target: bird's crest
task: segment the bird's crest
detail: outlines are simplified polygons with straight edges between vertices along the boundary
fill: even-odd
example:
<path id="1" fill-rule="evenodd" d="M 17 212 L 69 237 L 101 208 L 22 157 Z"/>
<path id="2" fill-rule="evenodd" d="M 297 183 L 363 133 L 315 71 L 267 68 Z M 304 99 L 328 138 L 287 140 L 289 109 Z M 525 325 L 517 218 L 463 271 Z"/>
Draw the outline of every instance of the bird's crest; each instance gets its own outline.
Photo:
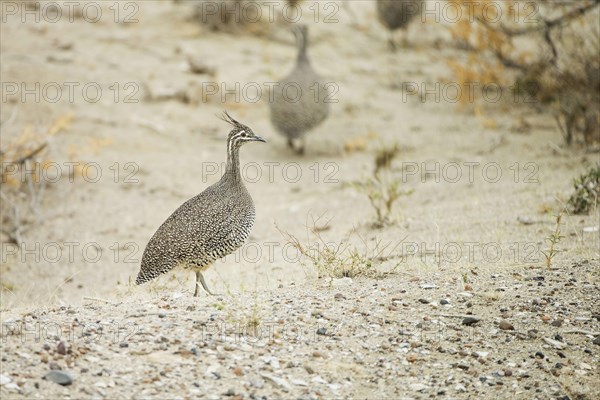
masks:
<path id="1" fill-rule="evenodd" d="M 241 124 L 237 121 L 225 110 L 222 115 L 218 116 L 217 117 L 225 122 L 230 124 L 234 126 L 241 126 Z"/>

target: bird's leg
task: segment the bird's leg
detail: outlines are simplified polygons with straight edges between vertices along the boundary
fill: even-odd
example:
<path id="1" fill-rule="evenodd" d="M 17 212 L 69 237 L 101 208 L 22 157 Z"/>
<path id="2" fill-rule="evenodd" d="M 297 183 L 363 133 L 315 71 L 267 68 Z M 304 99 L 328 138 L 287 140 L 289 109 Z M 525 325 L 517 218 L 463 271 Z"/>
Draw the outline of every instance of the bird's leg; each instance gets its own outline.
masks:
<path id="1" fill-rule="evenodd" d="M 298 138 L 298 147 L 294 149 L 297 154 L 300 155 L 304 155 L 305 147 L 305 142 L 304 138 L 300 138 L 299 140 Z"/>
<path id="2" fill-rule="evenodd" d="M 198 297 L 199 295 L 199 280 L 204 280 L 200 271 L 195 271 L 196 275 L 194 297 Z"/>
<path id="3" fill-rule="evenodd" d="M 305 143 L 303 138 L 296 139 L 296 141 L 293 140 L 295 139 L 289 138 L 287 144 L 288 142 L 288 147 L 297 154 L 302 155 L 304 154 L 304 149 Z"/>
<path id="4" fill-rule="evenodd" d="M 299 149 L 299 153 L 300 155 L 304 155 L 305 151 L 305 146 L 306 142 L 304 137 L 300 139 L 301 141 L 300 147 Z"/>
<path id="5" fill-rule="evenodd" d="M 400 34 L 401 32 L 400 46 L 403 48 L 411 48 L 408 36 L 408 30 L 402 30 L 402 28 Z"/>
<path id="6" fill-rule="evenodd" d="M 210 291 L 201 272 L 198 271 L 197 274 L 197 281 L 199 277 L 199 279 L 202 286 L 207 293 L 212 296 L 219 296 L 219 294 L 216 294 Z M 198 283 L 196 283 L 196 290 L 198 290 Z"/>
<path id="7" fill-rule="evenodd" d="M 391 52 L 395 52 L 398 48 L 397 44 L 394 39 L 394 36 L 393 31 L 390 31 L 390 33 L 388 41 L 389 48 Z"/>

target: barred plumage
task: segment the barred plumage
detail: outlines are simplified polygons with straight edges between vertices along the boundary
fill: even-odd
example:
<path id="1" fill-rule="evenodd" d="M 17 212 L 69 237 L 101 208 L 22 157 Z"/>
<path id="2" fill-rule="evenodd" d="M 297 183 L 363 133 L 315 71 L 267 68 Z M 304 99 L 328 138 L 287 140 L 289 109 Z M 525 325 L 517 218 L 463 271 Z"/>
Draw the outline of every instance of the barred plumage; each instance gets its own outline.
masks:
<path id="1" fill-rule="evenodd" d="M 168 272 L 180 264 L 195 271 L 197 280 L 194 296 L 198 295 L 199 281 L 207 292 L 212 294 L 207 287 L 201 272 L 205 270 L 215 261 L 233 252 L 241 246 L 248 236 L 255 220 L 255 211 L 253 202 L 242 181 L 239 165 L 239 149 L 242 144 L 251 141 L 266 141 L 255 134 L 250 128 L 234 120 L 227 112 L 224 120 L 234 126 L 228 137 L 227 148 L 227 162 L 225 172 L 219 181 L 183 204 L 160 226 L 147 245 L 142 258 L 141 268 L 136 280 L 136 284 L 142 284 Z"/>
<path id="2" fill-rule="evenodd" d="M 308 42 L 308 28 L 304 25 L 296 26 L 293 31 L 296 37 L 298 49 L 298 54 L 295 67 L 288 76 L 281 80 L 274 90 L 273 98 L 270 104 L 270 111 L 271 121 L 277 131 L 288 139 L 288 146 L 299 153 L 304 152 L 304 136 L 307 132 L 321 124 L 327 117 L 329 113 L 329 92 L 327 87 L 322 81 L 320 77 L 313 69 L 307 54 Z M 293 145 L 296 140 L 301 142 L 298 148 Z"/>

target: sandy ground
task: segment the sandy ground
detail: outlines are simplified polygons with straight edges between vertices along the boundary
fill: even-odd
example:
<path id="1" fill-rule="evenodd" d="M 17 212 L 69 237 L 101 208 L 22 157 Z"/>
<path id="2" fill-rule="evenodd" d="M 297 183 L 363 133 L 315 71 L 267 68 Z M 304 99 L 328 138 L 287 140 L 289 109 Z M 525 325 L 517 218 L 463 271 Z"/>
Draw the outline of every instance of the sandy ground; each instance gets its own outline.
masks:
<path id="1" fill-rule="evenodd" d="M 398 323 L 418 323 L 430 306 L 417 300 L 450 298 L 455 304 L 463 291 L 473 295 L 473 313 L 483 317 L 490 330 L 505 311 L 518 319 L 524 302 L 569 303 L 569 317 L 538 310 L 515 334 L 495 336 L 488 349 L 470 345 L 492 356 L 474 375 L 470 366 L 445 371 L 464 357 L 476 363 L 462 345 L 451 345 L 457 353 L 431 351 L 424 366 L 413 368 L 383 352 L 381 368 L 392 364 L 393 379 L 376 376 L 378 356 L 365 346 L 363 365 L 344 352 L 345 342 L 358 336 L 350 330 L 324 351 L 308 341 L 298 353 L 284 342 L 276 351 L 267 340 L 259 354 L 238 349 L 231 353 L 248 363 L 240 366 L 245 377 L 256 359 L 278 351 L 279 364 L 266 361 L 272 377 L 261 390 L 250 382 L 232 395 L 277 397 L 424 397 L 435 393 L 449 373 L 453 378 L 448 397 L 488 396 L 541 398 L 576 393 L 589 397 L 598 376 L 598 348 L 586 334 L 562 334 L 568 345 L 569 373 L 553 375 L 549 361 L 536 362 L 534 352 L 552 348 L 552 364 L 558 362 L 554 346 L 543 341 L 566 329 L 599 332 L 598 313 L 598 210 L 587 216 L 562 216 L 562 238 L 552 272 L 542 268 L 549 233 L 555 226 L 553 215 L 569 197 L 572 179 L 598 159 L 598 153 L 566 148 L 548 108 L 518 104 L 506 93 L 499 102 L 460 107 L 444 98 L 406 96 L 402 82 L 431 85 L 452 80 L 446 59 L 462 55 L 457 49 L 433 44 L 448 37 L 444 29 L 433 24 L 412 26 L 409 35 L 414 46 L 391 54 L 386 47 L 387 34 L 376 21 L 372 2 L 354 2 L 336 12 L 338 23 L 311 23 L 311 58 L 316 69 L 339 88 L 328 121 L 309 135 L 306 156 L 292 155 L 269 123 L 267 85 L 286 75 L 296 58 L 292 36 L 283 23 L 256 27 L 263 35 L 209 33 L 189 18 L 192 6 L 168 1 L 140 1 L 131 9 L 120 8 L 120 20 L 133 12 L 135 23 L 114 23 L 114 11 L 105 3 L 101 20 L 93 24 L 80 17 L 50 23 L 9 18 L 1 27 L 2 82 L 57 84 L 64 89 L 60 101 L 50 102 L 53 92 L 40 90 L 40 100 L 10 94 L 1 109 L 3 145 L 29 126 L 44 133 L 58 118 L 73 117 L 52 139 L 44 158 L 58 164 L 66 178 L 48 186 L 32 225 L 23 231 L 26 252 L 4 241 L 2 245 L 2 320 L 13 323 L 27 317 L 65 324 L 79 314 L 82 321 L 133 321 L 138 329 L 159 330 L 167 340 L 164 350 L 144 336 L 134 335 L 136 345 L 124 349 L 114 342 L 96 342 L 98 355 L 58 363 L 76 374 L 75 385 L 65 388 L 39 380 L 48 366 L 38 358 L 46 352 L 52 360 L 57 340 L 48 340 L 50 351 L 42 350 L 42 342 L 18 341 L 19 334 L 3 341 L 2 374 L 19 387 L 2 385 L 3 394 L 19 397 L 42 396 L 35 384 L 63 397 L 126 396 L 197 396 L 197 391 L 217 398 L 236 385 L 233 363 L 214 340 L 200 349 L 198 337 L 182 331 L 207 317 L 227 320 L 230 310 L 257 310 L 263 321 L 285 319 L 286 313 L 310 314 L 309 303 L 326 310 L 336 322 L 354 306 L 378 314 L 393 304 Z M 269 142 L 249 145 L 241 149 L 245 176 L 258 216 L 248 244 L 205 273 L 209 285 L 224 295 L 219 302 L 209 298 L 191 299 L 193 279 L 185 270 L 141 287 L 132 286 L 145 245 L 157 227 L 176 207 L 218 179 L 225 156 L 226 125 L 214 116 L 226 109 Z M 382 247 L 386 266 L 396 265 L 398 273 L 382 281 L 363 278 L 335 290 L 323 285 L 309 264 L 299 261 L 279 229 L 314 244 L 316 238 L 306 233 L 313 219 L 328 226 L 321 234 L 326 242 L 348 241 L 369 252 Z M 372 225 L 375 214 L 366 196 L 351 185 L 371 174 L 376 149 L 396 143 L 401 149 L 393 171 L 405 178 L 402 186 L 415 192 L 399 200 L 393 210 L 393 223 L 376 230 Z M 173 386 L 153 390 L 156 381 L 101 380 L 96 371 L 104 361 L 114 377 L 126 373 L 117 367 L 135 351 L 142 357 L 161 351 L 143 365 L 164 364 Z M 189 352 L 194 347 L 217 367 L 228 371 L 220 382 L 194 368 L 197 386 L 191 387 L 191 366 L 181 371 L 174 339 Z M 296 378 L 309 384 L 296 384 L 278 370 L 296 358 L 301 366 L 319 350 L 328 354 L 317 361 L 323 383 L 313 382 L 314 374 Z M 478 392 L 479 374 L 490 375 L 505 368 L 529 371 L 530 377 L 504 383 L 496 392 Z M 555 295 L 535 292 L 520 280 L 537 276 L 556 279 Z M 239 101 L 230 93 L 225 100 L 201 90 L 212 84 L 242 91 Z M 88 167 L 86 178 L 66 179 L 68 161 Z M 266 89 L 260 100 L 252 104 L 242 90 L 250 84 Z M 128 318 L 133 313 L 150 314 L 163 308 L 173 309 L 166 319 Z M 396 351 L 405 342 L 382 330 L 377 347 L 387 340 Z M 561 286 L 559 277 L 582 272 L 574 290 Z M 213 74 L 189 71 L 190 56 L 214 70 Z M 83 93 L 82 86 L 97 83 L 103 91 L 98 102 L 91 102 L 95 89 Z M 493 288 L 492 274 L 506 279 L 506 289 Z M 491 366 L 508 353 L 514 366 Z M 386 288 L 381 302 L 374 301 L 377 284 Z M 419 283 L 436 283 L 435 294 L 419 287 Z M 563 328 L 548 325 L 557 318 L 568 320 Z M 67 83 L 77 83 L 70 102 Z M 468 313 L 466 303 L 450 313 Z M 521 300 L 507 294 L 513 291 L 525 294 Z M 354 316 L 355 326 L 371 326 Z M 116 307 L 83 297 L 105 299 Z M 516 341 L 496 348 L 506 337 Z M 192 307 L 184 322 L 175 315 L 184 314 Z M 332 300 L 338 291 L 347 299 Z M 409 384 L 426 384 L 404 391 Z M 94 183 L 95 169 L 103 175 Z"/>
<path id="2" fill-rule="evenodd" d="M 598 392 L 598 349 L 588 334 L 600 330 L 599 315 L 588 311 L 598 300 L 597 267 L 584 263 L 548 271 L 542 268 L 514 268 L 491 274 L 484 272 L 472 278 L 470 290 L 465 291 L 460 279 L 440 272 L 375 280 L 341 278 L 330 285 L 305 285 L 198 300 L 181 293 L 167 294 L 151 300 L 118 302 L 113 304 L 89 303 L 82 307 L 60 307 L 35 310 L 4 321 L 7 335 L 3 337 L 3 372 L 5 398 L 270 398 L 368 398 L 372 399 L 455 398 L 594 398 Z M 65 387 L 41 379 L 50 369 L 69 374 L 74 383 Z"/>

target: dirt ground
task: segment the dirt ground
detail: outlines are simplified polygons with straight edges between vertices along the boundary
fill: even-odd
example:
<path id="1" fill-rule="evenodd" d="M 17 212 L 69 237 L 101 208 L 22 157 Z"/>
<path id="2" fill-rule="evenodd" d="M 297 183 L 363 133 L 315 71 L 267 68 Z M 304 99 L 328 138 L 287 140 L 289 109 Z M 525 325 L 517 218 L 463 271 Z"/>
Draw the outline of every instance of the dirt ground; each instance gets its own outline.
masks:
<path id="1" fill-rule="evenodd" d="M 546 238 L 556 227 L 554 214 L 563 208 L 575 178 L 599 159 L 597 150 L 566 147 L 549 109 L 503 92 L 499 101 L 459 106 L 446 97 L 407 95 L 406 82 L 435 89 L 436 83 L 453 81 L 447 59 L 461 56 L 440 24 L 412 24 L 408 36 L 412 46 L 390 53 L 370 0 L 327 9 L 321 4 L 319 22 L 306 10 L 302 21 L 310 24 L 310 56 L 316 70 L 337 88 L 328 120 L 308 136 L 305 156 L 293 155 L 269 122 L 267 86 L 286 75 L 296 59 L 293 38 L 284 22 L 252 26 L 249 33 L 209 32 L 193 19 L 191 2 L 139 1 L 113 5 L 102 3 L 99 22 L 89 22 L 90 14 L 63 15 L 56 23 L 4 13 L 1 29 L 2 148 L 23 131 L 52 132 L 43 160 L 58 167 L 63 179 L 48 185 L 24 232 L 21 249 L 2 238 L 2 398 L 170 397 L 177 398 L 424 398 L 436 395 L 449 398 L 591 398 L 600 390 L 599 347 L 592 342 L 599 333 L 599 210 L 587 216 L 563 215 L 560 228 L 563 235 L 551 270 L 545 267 Z M 219 179 L 225 159 L 226 124 L 215 117 L 225 109 L 269 142 L 245 146 L 241 151 L 244 178 L 256 205 L 256 221 L 247 245 L 218 263 L 205 274 L 209 286 L 223 296 L 193 299 L 193 274 L 182 270 L 139 288 L 133 285 L 145 244 L 164 219 L 183 202 Z M 377 258 L 376 268 L 393 268 L 395 273 L 384 278 L 317 279 L 315 269 L 289 245 L 283 231 L 313 246 L 319 239 L 306 230 L 315 220 L 324 242 L 353 246 Z M 396 144 L 400 150 L 392 168 L 411 195 L 401 197 L 393 208 L 390 224 L 374 228 L 375 211 L 354 183 L 372 174 L 376 150 Z M 280 331 L 273 337 L 233 341 L 206 334 L 207 329 L 230 324 L 263 330 L 270 325 L 306 331 L 309 338 L 291 339 Z M 63 387 L 40 378 L 56 367 L 73 374 L 74 384 Z M 62 335 L 43 333 L 32 339 L 19 330 L 26 324 L 61 327 Z M 83 335 L 86 326 L 95 334 L 103 323 L 107 331 L 117 326 L 117 335 Z M 327 24 L 321 20 L 332 11 L 339 21 Z M 453 334 L 428 337 L 441 327 Z M 481 320 L 464 326 L 468 313 Z M 75 179 L 69 180 L 69 165 L 76 165 Z M 34 89 L 32 94 L 23 94 L 21 84 Z M 56 86 L 62 88 L 60 99 L 54 102 Z M 264 92 L 252 103 L 257 86 Z M 190 71 L 190 59 L 202 70 Z"/>

